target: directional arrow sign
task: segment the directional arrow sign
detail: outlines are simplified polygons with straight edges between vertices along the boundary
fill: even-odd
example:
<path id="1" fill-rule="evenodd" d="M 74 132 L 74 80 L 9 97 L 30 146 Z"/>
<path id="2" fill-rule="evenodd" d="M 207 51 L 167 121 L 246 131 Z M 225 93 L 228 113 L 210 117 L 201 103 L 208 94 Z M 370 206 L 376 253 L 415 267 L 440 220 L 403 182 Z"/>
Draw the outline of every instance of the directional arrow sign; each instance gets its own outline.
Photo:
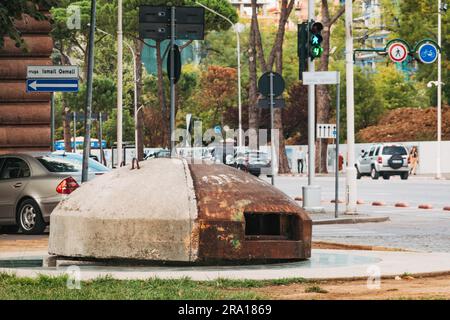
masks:
<path id="1" fill-rule="evenodd" d="M 27 92 L 78 92 L 78 79 L 27 79 Z"/>

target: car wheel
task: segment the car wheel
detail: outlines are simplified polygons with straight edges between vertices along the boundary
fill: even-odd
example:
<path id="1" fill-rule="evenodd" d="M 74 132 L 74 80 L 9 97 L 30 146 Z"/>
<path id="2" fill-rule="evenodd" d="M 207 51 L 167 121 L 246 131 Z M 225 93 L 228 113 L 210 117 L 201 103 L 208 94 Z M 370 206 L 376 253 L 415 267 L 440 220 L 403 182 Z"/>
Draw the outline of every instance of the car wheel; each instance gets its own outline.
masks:
<path id="1" fill-rule="evenodd" d="M 384 174 L 383 177 L 384 180 L 389 180 L 390 179 L 390 175 L 386 174 Z"/>
<path id="2" fill-rule="evenodd" d="M 21 202 L 18 211 L 18 223 L 21 229 L 24 234 L 39 234 L 44 232 L 46 225 L 42 217 L 41 211 L 39 207 L 34 200 L 28 199 Z"/>
<path id="3" fill-rule="evenodd" d="M 361 179 L 362 175 L 357 167 L 356 166 L 357 174 L 357 179 Z"/>
<path id="4" fill-rule="evenodd" d="M 377 180 L 379 177 L 379 173 L 374 166 L 373 168 L 372 166 L 371 173 L 371 177 L 373 180 Z"/>
<path id="5" fill-rule="evenodd" d="M 401 179 L 403 180 L 407 180 L 409 175 L 409 173 L 407 172 L 405 172 L 401 174 Z"/>

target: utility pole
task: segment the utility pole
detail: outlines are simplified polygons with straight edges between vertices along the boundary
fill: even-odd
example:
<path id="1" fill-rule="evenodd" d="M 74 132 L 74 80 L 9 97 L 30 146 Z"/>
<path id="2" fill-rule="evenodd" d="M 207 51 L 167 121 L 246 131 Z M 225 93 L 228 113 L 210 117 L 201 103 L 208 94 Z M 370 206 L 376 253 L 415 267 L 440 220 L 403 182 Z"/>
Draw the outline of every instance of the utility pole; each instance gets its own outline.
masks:
<path id="1" fill-rule="evenodd" d="M 122 0 L 118 0 L 118 29 L 117 33 L 118 37 L 117 62 L 117 70 L 118 74 L 117 87 L 117 152 L 118 166 L 120 167 L 123 161 L 122 150 L 123 149 L 122 144 L 123 135 L 122 131 L 123 113 L 123 98 L 122 94 L 123 90 L 123 42 L 122 19 Z"/>
<path id="2" fill-rule="evenodd" d="M 171 53 L 170 58 L 170 98 L 171 96 L 170 103 L 170 147 L 171 157 L 175 157 L 175 140 L 174 136 L 175 128 L 175 101 L 176 97 L 175 88 L 175 41 L 176 23 L 175 18 L 176 20 L 176 10 L 173 5 L 171 8 L 171 28 L 170 49 Z"/>
<path id="3" fill-rule="evenodd" d="M 320 186 L 314 185 L 315 179 L 315 85 L 308 85 L 308 186 L 303 186 L 303 206 L 305 210 L 312 211 L 323 211 L 323 207 L 320 207 L 321 203 L 321 191 Z M 308 0 L 308 29 L 309 31 L 311 21 L 315 19 L 314 7 L 315 1 L 313 0 Z M 315 65 L 310 55 L 308 55 L 308 72 L 315 72 Z"/>
<path id="4" fill-rule="evenodd" d="M 356 179 L 355 156 L 354 107 L 354 82 L 353 63 L 354 65 L 353 56 L 353 36 L 352 32 L 353 14 L 353 0 L 345 0 L 345 24 L 346 46 L 346 99 L 347 121 L 347 157 L 346 180 L 346 214 L 356 214 Z"/>
<path id="5" fill-rule="evenodd" d="M 442 60 L 441 58 L 442 56 L 441 50 L 438 50 L 438 63 L 437 98 L 437 149 L 436 162 L 437 160 L 436 167 L 436 179 L 441 179 L 441 149 L 442 127 L 442 75 L 441 71 L 442 67 Z M 442 13 L 442 5 L 441 0 L 438 0 L 438 45 L 441 49 L 442 35 L 442 27 L 441 23 Z"/>
<path id="6" fill-rule="evenodd" d="M 93 80 L 94 58 L 95 33 L 96 15 L 96 0 L 91 0 L 90 34 L 89 37 L 88 62 L 87 89 L 85 111 L 85 132 L 83 148 L 82 175 L 82 182 L 88 181 L 88 162 L 90 154 L 91 141 L 90 136 L 92 116 L 92 102 Z"/>

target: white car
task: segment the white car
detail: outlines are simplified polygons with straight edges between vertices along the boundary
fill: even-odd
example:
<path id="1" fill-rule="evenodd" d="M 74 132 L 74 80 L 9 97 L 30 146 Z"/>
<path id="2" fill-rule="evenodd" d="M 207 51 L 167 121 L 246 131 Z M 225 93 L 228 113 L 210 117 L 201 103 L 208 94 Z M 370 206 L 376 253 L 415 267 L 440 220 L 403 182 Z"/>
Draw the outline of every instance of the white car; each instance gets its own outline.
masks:
<path id="1" fill-rule="evenodd" d="M 368 151 L 362 150 L 356 164 L 357 174 L 357 179 L 360 179 L 363 175 L 371 176 L 372 179 L 377 179 L 381 176 L 386 180 L 395 175 L 399 175 L 403 181 L 404 180 L 408 179 L 409 172 L 408 155 L 408 151 L 404 146 L 397 144 L 375 144 L 370 147 Z"/>

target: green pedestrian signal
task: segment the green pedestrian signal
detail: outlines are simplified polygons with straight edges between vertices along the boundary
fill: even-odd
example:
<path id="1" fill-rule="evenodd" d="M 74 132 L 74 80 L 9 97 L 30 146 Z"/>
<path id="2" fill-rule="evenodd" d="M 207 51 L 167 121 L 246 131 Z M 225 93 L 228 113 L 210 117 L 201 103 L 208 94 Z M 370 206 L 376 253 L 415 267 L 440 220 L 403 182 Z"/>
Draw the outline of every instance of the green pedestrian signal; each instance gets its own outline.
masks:
<path id="1" fill-rule="evenodd" d="M 322 23 L 318 22 L 311 21 L 309 25 L 310 25 L 309 30 L 309 57 L 313 60 L 320 57 L 323 53 L 323 49 L 321 45 L 323 38 L 321 34 L 323 27 Z"/>

